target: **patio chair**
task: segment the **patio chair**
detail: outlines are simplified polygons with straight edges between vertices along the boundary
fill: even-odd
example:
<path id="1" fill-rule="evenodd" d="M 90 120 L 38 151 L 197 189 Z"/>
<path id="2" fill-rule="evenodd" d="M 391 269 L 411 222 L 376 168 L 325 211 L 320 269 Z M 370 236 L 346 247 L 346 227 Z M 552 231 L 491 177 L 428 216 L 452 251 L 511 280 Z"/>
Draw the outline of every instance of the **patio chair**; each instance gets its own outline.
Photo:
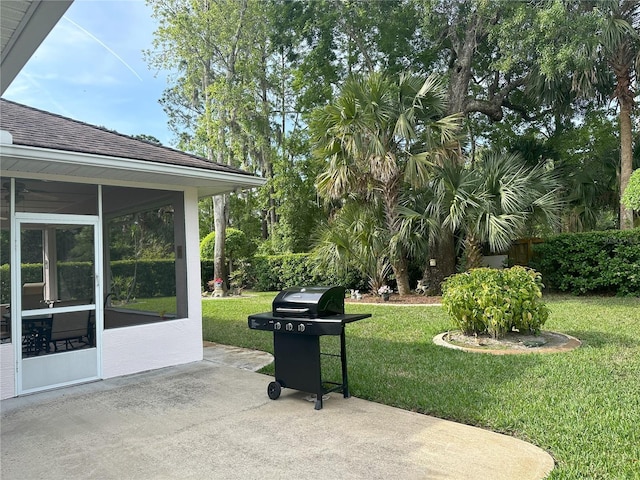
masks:
<path id="1" fill-rule="evenodd" d="M 44 292 L 45 282 L 39 282 L 35 283 L 24 283 L 22 291 L 22 310 L 29 310 L 41 308 L 45 308 L 44 299 Z"/>
<path id="2" fill-rule="evenodd" d="M 1 313 L 0 322 L 0 342 L 9 341 L 11 336 L 11 329 L 10 304 L 0 304 L 0 315 Z"/>
<path id="3" fill-rule="evenodd" d="M 51 328 L 51 332 L 49 340 L 54 346 L 54 351 L 58 351 L 58 344 L 63 341 L 66 350 L 76 349 L 80 346 L 92 346 L 93 341 L 92 316 L 92 312 L 82 311 L 77 312 L 70 312 L 54 314 Z"/>

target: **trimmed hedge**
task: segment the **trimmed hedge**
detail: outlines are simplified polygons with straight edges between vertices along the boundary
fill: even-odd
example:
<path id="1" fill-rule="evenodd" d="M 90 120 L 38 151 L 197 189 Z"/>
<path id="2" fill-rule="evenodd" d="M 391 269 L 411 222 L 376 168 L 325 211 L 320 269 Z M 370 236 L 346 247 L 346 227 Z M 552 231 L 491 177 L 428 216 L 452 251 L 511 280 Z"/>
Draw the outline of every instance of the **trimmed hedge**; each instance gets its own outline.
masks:
<path id="1" fill-rule="evenodd" d="M 136 282 L 131 297 L 136 298 L 175 296 L 176 292 L 175 284 L 176 280 L 175 275 L 175 261 L 171 259 L 166 260 L 160 259 L 152 260 L 137 260 L 137 270 L 135 260 L 128 260 L 114 261 L 110 263 L 112 282 L 112 292 L 114 295 L 114 299 L 122 299 L 126 296 L 128 287 L 133 280 L 135 270 Z"/>
<path id="2" fill-rule="evenodd" d="M 262 291 L 276 291 L 295 286 L 324 285 L 339 285 L 349 289 L 359 289 L 364 291 L 367 287 L 367 281 L 357 272 L 353 271 L 341 274 L 331 270 L 320 270 L 310 254 L 302 253 L 292 254 L 253 256 L 242 268 L 247 269 L 244 276 L 247 281 L 246 288 Z M 202 280 L 204 289 L 208 280 L 212 279 L 213 271 L 213 261 L 202 260 L 201 264 Z"/>
<path id="3" fill-rule="evenodd" d="M 91 270 L 92 266 L 89 262 L 63 262 L 58 264 L 58 274 L 63 281 L 63 287 L 76 298 L 91 298 L 92 294 L 91 282 L 92 274 Z M 0 267 L 0 303 L 10 303 L 10 272 L 9 265 L 5 264 Z M 22 264 L 22 279 L 23 283 L 41 282 L 43 268 L 42 264 Z"/>
<path id="4" fill-rule="evenodd" d="M 11 278 L 10 269 L 8 264 L 0 265 L 0 303 L 5 304 L 11 303 Z M 22 269 L 23 283 L 33 283 L 42 281 L 42 264 L 24 264 Z"/>
<path id="5" fill-rule="evenodd" d="M 545 280 L 545 285 L 553 290 L 570 292 L 574 294 L 584 294 L 593 293 L 640 296 L 640 229 L 636 228 L 632 230 L 591 232 L 558 235 L 548 239 L 543 243 L 534 246 L 534 257 L 530 263 L 531 267 L 541 272 Z"/>
<path id="6" fill-rule="evenodd" d="M 136 282 L 131 297 L 138 298 L 175 295 L 175 260 L 139 260 L 137 265 Z M 91 298 L 93 294 L 91 285 L 92 271 L 92 265 L 88 262 L 61 262 L 58 266 L 58 274 L 63 280 L 61 287 L 66 289 L 75 298 Z M 132 260 L 112 261 L 110 265 L 112 280 L 112 291 L 114 299 L 120 299 L 125 297 L 133 279 L 136 262 Z M 8 265 L 1 265 L 0 270 L 0 303 L 10 303 L 10 274 Z M 42 264 L 24 264 L 21 269 L 24 283 L 42 281 Z"/>

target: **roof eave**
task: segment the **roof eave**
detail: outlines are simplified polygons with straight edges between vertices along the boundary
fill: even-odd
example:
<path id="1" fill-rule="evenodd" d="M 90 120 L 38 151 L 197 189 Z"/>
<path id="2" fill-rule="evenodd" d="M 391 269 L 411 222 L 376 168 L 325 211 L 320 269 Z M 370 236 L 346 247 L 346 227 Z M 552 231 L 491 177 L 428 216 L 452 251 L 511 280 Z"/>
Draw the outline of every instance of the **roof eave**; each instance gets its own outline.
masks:
<path id="1" fill-rule="evenodd" d="M 73 0 L 37 1 L 32 2 L 24 13 L 17 27 L 11 32 L 11 36 L 2 50 L 0 68 L 2 72 L 0 79 L 0 94 L 3 94 L 11 83 L 73 2 Z M 5 24 L 4 19 L 0 19 L 3 30 L 10 28 Z M 11 2 L 4 2 L 3 9 L 11 7 Z M 7 14 L 1 16 L 6 18 Z"/>
<path id="2" fill-rule="evenodd" d="M 3 176 L 56 177 L 65 177 L 67 181 L 96 182 L 115 185 L 158 185 L 158 188 L 173 187 L 196 187 L 200 197 L 259 187 L 266 183 L 266 179 L 249 174 L 234 173 L 124 158 L 65 151 L 9 144 L 1 144 L 0 148 Z"/>

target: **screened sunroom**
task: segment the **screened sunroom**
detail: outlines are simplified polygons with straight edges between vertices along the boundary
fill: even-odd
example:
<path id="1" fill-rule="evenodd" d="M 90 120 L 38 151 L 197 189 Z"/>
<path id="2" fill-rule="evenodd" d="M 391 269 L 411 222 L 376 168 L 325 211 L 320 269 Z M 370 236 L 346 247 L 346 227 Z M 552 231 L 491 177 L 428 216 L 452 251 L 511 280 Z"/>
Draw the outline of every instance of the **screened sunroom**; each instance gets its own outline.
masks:
<path id="1" fill-rule="evenodd" d="M 0 198 L 0 303 L 2 311 L 0 343 L 1 397 L 5 398 L 31 392 L 194 361 L 202 360 L 201 287 L 198 241 L 198 197 L 262 185 L 262 179 L 207 160 L 24 106 L 2 100 L 0 132 L 1 189 Z"/>

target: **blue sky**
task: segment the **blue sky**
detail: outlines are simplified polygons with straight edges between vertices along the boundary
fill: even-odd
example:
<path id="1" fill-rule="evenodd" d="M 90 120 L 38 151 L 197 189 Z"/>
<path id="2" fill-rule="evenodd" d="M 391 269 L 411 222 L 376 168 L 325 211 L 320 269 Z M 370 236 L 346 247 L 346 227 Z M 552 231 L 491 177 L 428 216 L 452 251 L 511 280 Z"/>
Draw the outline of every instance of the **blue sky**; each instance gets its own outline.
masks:
<path id="1" fill-rule="evenodd" d="M 142 50 L 152 48 L 153 33 L 156 27 L 150 8 L 141 0 L 75 0 L 65 14 L 3 95 L 4 98 L 91 124 L 105 127 L 127 135 L 146 134 L 156 136 L 164 145 L 173 146 L 174 137 L 167 127 L 167 118 L 158 101 L 166 87 L 167 73 L 151 71 L 143 58 Z"/>

